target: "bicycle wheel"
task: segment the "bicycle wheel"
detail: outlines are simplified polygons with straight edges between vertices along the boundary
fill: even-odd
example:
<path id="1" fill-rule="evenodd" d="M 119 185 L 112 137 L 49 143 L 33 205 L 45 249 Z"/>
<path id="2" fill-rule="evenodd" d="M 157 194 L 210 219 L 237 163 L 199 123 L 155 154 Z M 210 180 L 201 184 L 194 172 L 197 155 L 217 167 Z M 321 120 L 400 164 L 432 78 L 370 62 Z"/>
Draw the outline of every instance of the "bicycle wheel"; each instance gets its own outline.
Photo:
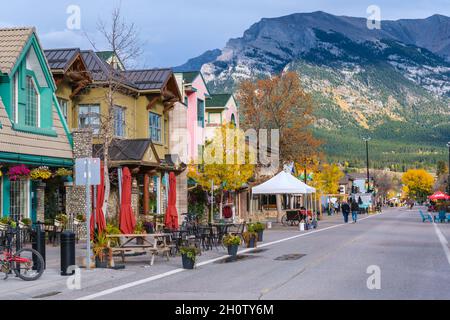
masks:
<path id="1" fill-rule="evenodd" d="M 40 278 L 44 271 L 44 260 L 40 253 L 33 249 L 26 248 L 19 251 L 13 257 L 12 268 L 17 277 L 25 281 L 34 281 Z"/>
<path id="2" fill-rule="evenodd" d="M 287 219 L 287 215 L 284 215 L 281 220 L 282 225 L 287 226 L 287 221 L 288 223 Z"/>

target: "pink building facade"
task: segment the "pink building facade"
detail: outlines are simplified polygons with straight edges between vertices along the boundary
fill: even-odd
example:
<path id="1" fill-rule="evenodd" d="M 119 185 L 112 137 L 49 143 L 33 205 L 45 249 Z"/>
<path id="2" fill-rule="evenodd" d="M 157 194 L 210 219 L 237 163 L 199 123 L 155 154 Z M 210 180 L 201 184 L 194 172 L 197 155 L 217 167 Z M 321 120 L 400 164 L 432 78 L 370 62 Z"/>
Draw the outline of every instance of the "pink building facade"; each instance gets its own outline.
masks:
<path id="1" fill-rule="evenodd" d="M 205 143 L 206 123 L 206 106 L 207 100 L 211 97 L 205 81 L 201 73 L 196 71 L 197 72 L 192 72 L 176 73 L 176 77 L 180 88 L 182 88 L 183 99 L 184 103 L 187 107 L 187 136 L 186 141 L 188 163 L 189 162 L 198 160 L 203 153 Z"/>
<path id="2" fill-rule="evenodd" d="M 214 136 L 216 128 L 224 124 L 233 123 L 239 128 L 239 121 L 238 106 L 236 100 L 232 94 L 212 94 L 207 101 L 206 106 L 206 121 L 205 140 L 211 140 Z"/>

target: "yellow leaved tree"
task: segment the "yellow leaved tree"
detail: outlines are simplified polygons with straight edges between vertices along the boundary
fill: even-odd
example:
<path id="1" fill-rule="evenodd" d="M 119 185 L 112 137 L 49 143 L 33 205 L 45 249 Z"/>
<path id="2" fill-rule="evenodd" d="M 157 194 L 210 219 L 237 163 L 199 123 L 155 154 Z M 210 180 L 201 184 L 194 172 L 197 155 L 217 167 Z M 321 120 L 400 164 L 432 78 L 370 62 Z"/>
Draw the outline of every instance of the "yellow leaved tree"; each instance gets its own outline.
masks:
<path id="1" fill-rule="evenodd" d="M 402 175 L 403 191 L 406 197 L 416 200 L 421 201 L 425 201 L 427 196 L 431 194 L 433 189 L 434 182 L 434 178 L 431 174 L 426 171 L 422 169 L 411 169 Z"/>
<path id="2" fill-rule="evenodd" d="M 344 177 L 344 174 L 338 166 L 334 164 L 324 164 L 315 174 L 312 182 L 312 186 L 315 187 L 320 195 L 335 194 L 339 193 L 339 184 L 340 180 Z"/>
<path id="3" fill-rule="evenodd" d="M 189 166 L 188 177 L 192 179 L 205 190 L 210 191 L 214 183 L 214 191 L 218 190 L 220 194 L 220 212 L 222 212 L 224 191 L 234 191 L 239 189 L 253 177 L 256 163 L 256 151 L 252 149 L 246 141 L 244 132 L 235 128 L 234 124 L 225 124 L 216 129 L 213 139 L 207 142 L 203 156 L 203 161 L 200 163 L 191 163 Z"/>

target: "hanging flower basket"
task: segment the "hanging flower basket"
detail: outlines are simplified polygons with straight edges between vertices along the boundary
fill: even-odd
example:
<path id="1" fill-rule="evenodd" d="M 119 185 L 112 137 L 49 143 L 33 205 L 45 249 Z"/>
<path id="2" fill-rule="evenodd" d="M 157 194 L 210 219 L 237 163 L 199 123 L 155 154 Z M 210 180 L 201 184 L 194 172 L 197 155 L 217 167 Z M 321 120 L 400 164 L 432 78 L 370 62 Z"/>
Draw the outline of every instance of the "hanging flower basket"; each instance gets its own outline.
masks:
<path id="1" fill-rule="evenodd" d="M 41 167 L 31 170 L 30 174 L 30 178 L 33 180 L 47 180 L 51 178 L 52 177 L 52 173 L 49 168 L 45 166 L 41 166 Z"/>
<path id="2" fill-rule="evenodd" d="M 30 174 L 31 171 L 24 165 L 17 165 L 19 166 L 14 166 L 9 168 L 7 175 L 8 175 L 10 180 L 13 181 L 15 181 L 28 178 Z"/>
<path id="3" fill-rule="evenodd" d="M 55 176 L 62 177 L 68 177 L 73 175 L 73 171 L 65 168 L 60 168 L 55 172 Z"/>

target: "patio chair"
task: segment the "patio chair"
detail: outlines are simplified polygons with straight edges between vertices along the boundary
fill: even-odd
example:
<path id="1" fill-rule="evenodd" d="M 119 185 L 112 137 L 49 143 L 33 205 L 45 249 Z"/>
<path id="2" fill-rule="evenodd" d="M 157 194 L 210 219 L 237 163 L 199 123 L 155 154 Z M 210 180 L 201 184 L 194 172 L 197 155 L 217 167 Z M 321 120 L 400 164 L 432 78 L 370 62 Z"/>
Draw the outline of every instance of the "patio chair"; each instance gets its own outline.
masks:
<path id="1" fill-rule="evenodd" d="M 424 224 L 426 221 L 433 222 L 433 220 L 430 214 L 426 213 L 428 214 L 424 214 L 422 210 L 419 210 L 419 212 L 422 218 Z"/>
<path id="2" fill-rule="evenodd" d="M 449 221 L 446 215 L 446 212 L 445 211 L 441 211 L 437 214 L 439 215 L 434 216 L 434 222 L 438 222 L 442 223 L 447 222 Z"/>

